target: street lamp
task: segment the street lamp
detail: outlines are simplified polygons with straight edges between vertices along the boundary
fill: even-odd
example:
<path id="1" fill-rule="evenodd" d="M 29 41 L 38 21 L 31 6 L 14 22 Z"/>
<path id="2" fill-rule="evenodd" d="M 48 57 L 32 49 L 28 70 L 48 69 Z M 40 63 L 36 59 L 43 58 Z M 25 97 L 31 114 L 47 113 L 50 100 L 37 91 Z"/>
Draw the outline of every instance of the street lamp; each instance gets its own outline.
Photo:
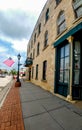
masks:
<path id="1" fill-rule="evenodd" d="M 20 61 L 21 56 L 20 53 L 17 55 L 18 61 L 18 69 L 17 76 L 17 80 L 15 84 L 16 87 L 20 87 L 21 85 L 21 83 L 19 79 L 19 73 Z"/>

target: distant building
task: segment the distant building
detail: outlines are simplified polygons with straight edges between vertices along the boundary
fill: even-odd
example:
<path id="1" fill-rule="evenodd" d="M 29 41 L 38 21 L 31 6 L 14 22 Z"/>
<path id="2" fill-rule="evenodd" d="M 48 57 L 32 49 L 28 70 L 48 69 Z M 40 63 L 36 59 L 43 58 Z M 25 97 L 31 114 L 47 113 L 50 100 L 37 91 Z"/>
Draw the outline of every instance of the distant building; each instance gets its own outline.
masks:
<path id="1" fill-rule="evenodd" d="M 63 95 L 66 99 L 70 100 L 75 99 L 82 99 L 82 81 L 81 77 L 82 73 L 82 0 L 48 0 L 45 5 L 39 17 L 35 27 L 28 44 L 27 51 L 27 57 L 25 66 L 27 67 L 26 76 L 27 74 L 27 79 L 34 83 L 51 92 L 55 94 Z"/>
<path id="2" fill-rule="evenodd" d="M 26 68 L 21 68 L 20 71 L 20 76 L 25 76 L 26 70 Z"/>

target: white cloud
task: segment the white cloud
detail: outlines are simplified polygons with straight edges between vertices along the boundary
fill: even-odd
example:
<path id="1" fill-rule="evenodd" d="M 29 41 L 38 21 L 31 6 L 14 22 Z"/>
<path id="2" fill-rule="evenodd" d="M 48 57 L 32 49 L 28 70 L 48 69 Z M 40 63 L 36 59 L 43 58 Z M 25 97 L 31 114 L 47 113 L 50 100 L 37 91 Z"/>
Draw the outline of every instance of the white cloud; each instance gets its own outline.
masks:
<path id="1" fill-rule="evenodd" d="M 22 62 L 25 61 L 25 56 L 27 53 L 27 45 L 29 40 L 34 27 L 41 11 L 43 7 L 47 0 L 29 0 L 0 0 L 0 40 L 5 42 L 7 44 L 8 42 L 8 46 L 3 47 L 1 44 L 0 49 L 0 54 L 1 52 L 0 59 L 2 56 L 2 60 L 5 59 L 11 56 L 17 63 L 17 55 L 20 51 L 21 56 L 21 60 Z M 3 65 L 2 66 L 3 68 Z"/>
<path id="2" fill-rule="evenodd" d="M 27 50 L 27 48 L 28 40 L 24 39 L 20 40 L 22 41 L 14 40 L 12 42 L 12 47 L 16 50 L 20 52 L 26 52 Z"/>
<path id="3" fill-rule="evenodd" d="M 26 39 L 30 37 L 31 34 L 33 29 L 36 22 L 36 16 L 33 15 L 25 12 L 24 11 L 14 10 L 16 11 L 12 10 L 7 10 L 9 11 L 0 11 L 0 35 L 5 35 L 3 36 L 9 37 L 13 39 L 19 39 L 21 40 L 22 38 L 26 38 Z"/>
<path id="4" fill-rule="evenodd" d="M 47 0 L 39 0 L 41 1 L 37 0 L 33 1 L 35 0 L 13 0 L 15 1 L 11 0 L 7 0 L 6 4 L 5 1 L 6 0 L 1 0 L 0 5 L 0 9 L 2 10 L 15 9 L 13 10 L 18 9 L 19 9 L 31 12 L 34 12 L 34 10 L 36 14 L 36 12 L 40 12 L 44 5 Z"/>
<path id="5" fill-rule="evenodd" d="M 0 46 L 0 53 L 8 51 L 7 50 L 7 48 Z"/>

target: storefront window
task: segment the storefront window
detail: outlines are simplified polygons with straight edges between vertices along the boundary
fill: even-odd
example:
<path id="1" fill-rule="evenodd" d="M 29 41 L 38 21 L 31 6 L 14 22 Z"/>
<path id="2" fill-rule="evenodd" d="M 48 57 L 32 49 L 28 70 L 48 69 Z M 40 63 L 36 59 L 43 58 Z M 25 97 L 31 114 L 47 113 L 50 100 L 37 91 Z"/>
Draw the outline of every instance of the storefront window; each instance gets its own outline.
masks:
<path id="1" fill-rule="evenodd" d="M 69 81 L 69 44 L 66 45 L 60 49 L 60 69 L 59 82 L 68 83 Z"/>
<path id="2" fill-rule="evenodd" d="M 75 41 L 74 46 L 74 84 L 79 84 L 80 72 L 80 42 L 79 41 Z"/>

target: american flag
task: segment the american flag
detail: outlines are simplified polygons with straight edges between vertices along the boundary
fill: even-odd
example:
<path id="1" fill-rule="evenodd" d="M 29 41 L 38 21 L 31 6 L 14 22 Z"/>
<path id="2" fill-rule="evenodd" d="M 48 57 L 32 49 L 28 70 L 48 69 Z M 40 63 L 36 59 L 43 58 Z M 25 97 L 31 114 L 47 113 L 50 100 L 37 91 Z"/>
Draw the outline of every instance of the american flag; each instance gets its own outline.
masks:
<path id="1" fill-rule="evenodd" d="M 2 63 L 6 64 L 9 68 L 10 67 L 15 63 L 14 60 L 13 61 L 11 57 L 10 57 Z"/>

